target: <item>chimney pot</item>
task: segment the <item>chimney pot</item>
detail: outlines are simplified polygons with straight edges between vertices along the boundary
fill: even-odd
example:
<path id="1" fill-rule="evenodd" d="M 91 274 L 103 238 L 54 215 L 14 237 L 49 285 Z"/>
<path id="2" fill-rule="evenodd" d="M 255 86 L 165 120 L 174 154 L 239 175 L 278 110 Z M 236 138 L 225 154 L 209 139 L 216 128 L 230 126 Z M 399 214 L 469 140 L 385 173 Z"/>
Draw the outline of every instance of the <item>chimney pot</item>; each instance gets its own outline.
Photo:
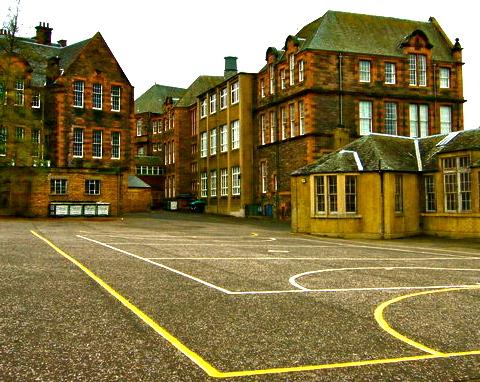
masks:
<path id="1" fill-rule="evenodd" d="M 234 75 L 237 74 L 237 57 L 231 56 L 227 56 L 225 57 L 224 58 L 225 62 L 224 77 L 229 77 Z"/>

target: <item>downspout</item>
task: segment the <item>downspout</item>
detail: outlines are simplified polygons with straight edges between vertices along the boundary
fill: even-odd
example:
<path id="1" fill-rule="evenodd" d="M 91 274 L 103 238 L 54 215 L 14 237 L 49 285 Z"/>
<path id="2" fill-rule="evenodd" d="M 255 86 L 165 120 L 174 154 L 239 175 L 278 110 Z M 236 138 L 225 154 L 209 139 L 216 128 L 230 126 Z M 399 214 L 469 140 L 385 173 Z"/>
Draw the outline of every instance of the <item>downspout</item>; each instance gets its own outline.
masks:
<path id="1" fill-rule="evenodd" d="M 437 114 L 437 98 L 438 94 L 436 74 L 436 70 L 437 64 L 435 63 L 433 63 L 433 83 L 434 97 L 434 101 L 433 124 L 434 128 L 436 126 Z M 440 133 L 441 133 L 441 131 L 437 132 Z"/>
<path id="2" fill-rule="evenodd" d="M 381 169 L 381 160 L 379 160 L 378 164 L 378 168 L 380 179 L 380 194 L 381 208 L 380 219 L 381 217 L 380 226 L 380 238 L 383 239 L 385 238 L 385 208 L 384 187 L 384 173 Z"/>
<path id="3" fill-rule="evenodd" d="M 339 78 L 339 125 L 343 127 L 343 72 L 342 68 L 343 64 L 343 57 L 342 53 L 339 53 L 338 58 Z"/>

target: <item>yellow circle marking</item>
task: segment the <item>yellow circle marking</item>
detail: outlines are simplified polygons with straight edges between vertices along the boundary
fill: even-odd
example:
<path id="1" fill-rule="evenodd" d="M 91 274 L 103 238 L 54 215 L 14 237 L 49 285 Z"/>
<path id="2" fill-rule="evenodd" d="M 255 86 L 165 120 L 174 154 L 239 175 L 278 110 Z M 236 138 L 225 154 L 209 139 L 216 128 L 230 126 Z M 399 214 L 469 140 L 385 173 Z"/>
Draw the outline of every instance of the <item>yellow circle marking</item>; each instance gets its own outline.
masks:
<path id="1" fill-rule="evenodd" d="M 387 307 L 400 301 L 419 296 L 431 294 L 452 292 L 453 291 L 458 291 L 474 289 L 479 289 L 480 286 L 470 286 L 472 287 L 449 288 L 419 292 L 401 296 L 395 298 L 384 302 L 375 309 L 374 316 L 379 326 L 394 337 L 407 344 L 430 354 L 441 357 L 450 356 L 450 354 L 441 352 L 411 339 L 392 328 L 384 318 L 384 311 Z"/>

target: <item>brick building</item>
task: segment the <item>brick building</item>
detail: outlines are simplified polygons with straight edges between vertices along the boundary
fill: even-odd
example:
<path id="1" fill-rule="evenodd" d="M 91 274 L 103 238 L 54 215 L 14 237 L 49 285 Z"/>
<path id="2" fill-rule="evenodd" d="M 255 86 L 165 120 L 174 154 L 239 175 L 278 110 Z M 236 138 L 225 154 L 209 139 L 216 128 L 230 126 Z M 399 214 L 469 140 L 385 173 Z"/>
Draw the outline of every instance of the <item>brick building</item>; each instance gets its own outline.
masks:
<path id="1" fill-rule="evenodd" d="M 102 209 L 102 214 L 118 214 L 127 210 L 130 191 L 135 192 L 135 198 L 148 207 L 151 195 L 148 189 L 144 192 L 130 190 L 128 174 L 133 170 L 133 159 L 132 150 L 134 119 L 133 88 L 100 33 L 87 40 L 68 46 L 66 41 L 52 42 L 52 27 L 42 22 L 36 29 L 36 36 L 32 38 L 15 37 L 4 30 L 0 36 L 0 41 L 6 49 L 1 50 L 2 71 L 0 75 L 0 90 L 2 119 L 0 129 L 0 174 L 2 181 L 0 202 L 2 211 L 32 215 L 47 215 L 52 204 L 63 203 L 62 214 L 68 214 L 68 203 L 76 203 L 75 214 L 83 214 L 84 205 L 94 206 L 99 203 L 110 206 L 108 210 Z M 20 205 L 18 201 L 19 194 L 24 202 Z"/>
<path id="2" fill-rule="evenodd" d="M 328 11 L 325 15 L 303 27 L 298 33 L 287 37 L 283 49 L 267 48 L 266 65 L 258 74 L 257 85 L 255 166 L 256 170 L 256 202 L 265 208 L 273 205 L 273 213 L 288 218 L 290 214 L 290 173 L 299 168 L 361 136 L 372 132 L 417 137 L 463 130 L 462 49 L 457 39 L 453 45 L 434 18 L 426 22 L 421 22 L 374 16 Z"/>

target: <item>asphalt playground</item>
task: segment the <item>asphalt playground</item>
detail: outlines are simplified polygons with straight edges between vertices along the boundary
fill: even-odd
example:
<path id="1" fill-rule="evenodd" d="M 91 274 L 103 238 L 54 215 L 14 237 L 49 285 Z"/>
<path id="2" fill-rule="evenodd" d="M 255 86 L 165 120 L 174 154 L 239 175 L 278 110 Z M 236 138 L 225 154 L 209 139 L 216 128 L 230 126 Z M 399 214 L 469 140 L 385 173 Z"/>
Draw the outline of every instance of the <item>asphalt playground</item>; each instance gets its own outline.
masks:
<path id="1" fill-rule="evenodd" d="M 9 381 L 410 381 L 480 381 L 480 241 L 450 240 L 424 237 L 389 241 L 348 240 L 292 234 L 284 223 L 171 212 L 156 212 L 109 219 L 0 219 L 0 381 Z"/>

